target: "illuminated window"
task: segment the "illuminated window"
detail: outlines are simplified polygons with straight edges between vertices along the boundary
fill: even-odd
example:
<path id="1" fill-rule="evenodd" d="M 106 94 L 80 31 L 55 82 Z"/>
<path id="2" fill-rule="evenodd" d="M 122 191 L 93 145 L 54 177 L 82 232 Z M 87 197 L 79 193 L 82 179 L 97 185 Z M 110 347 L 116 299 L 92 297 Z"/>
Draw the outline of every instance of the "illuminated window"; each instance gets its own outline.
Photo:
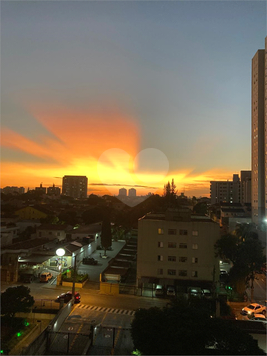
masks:
<path id="1" fill-rule="evenodd" d="M 179 257 L 179 262 L 187 262 L 187 257 Z"/>
<path id="2" fill-rule="evenodd" d="M 168 256 L 168 261 L 175 262 L 176 262 L 176 256 Z"/>
<path id="3" fill-rule="evenodd" d="M 196 249 L 194 250 L 198 249 L 198 244 L 193 244 L 192 247 L 192 249 Z"/>
<path id="4" fill-rule="evenodd" d="M 176 248 L 176 242 L 168 242 L 168 248 Z"/>
<path id="5" fill-rule="evenodd" d="M 163 261 L 163 256 L 162 255 L 158 255 L 158 261 Z"/>
<path id="6" fill-rule="evenodd" d="M 163 242 L 158 242 L 158 247 L 162 248 L 163 246 Z"/>
<path id="7" fill-rule="evenodd" d="M 195 230 L 193 231 L 192 232 L 193 237 L 194 236 L 198 236 L 198 232 L 199 231 Z"/>
<path id="8" fill-rule="evenodd" d="M 162 228 L 158 228 L 158 234 L 161 234 L 159 235 L 164 234 L 164 230 Z"/>
<path id="9" fill-rule="evenodd" d="M 179 270 L 179 276 L 187 276 L 187 270 Z"/>
<path id="10" fill-rule="evenodd" d="M 196 271 L 192 271 L 192 274 L 191 272 L 192 277 L 198 277 L 198 272 Z"/>
<path id="11" fill-rule="evenodd" d="M 198 258 L 192 257 L 192 263 L 198 263 Z"/>

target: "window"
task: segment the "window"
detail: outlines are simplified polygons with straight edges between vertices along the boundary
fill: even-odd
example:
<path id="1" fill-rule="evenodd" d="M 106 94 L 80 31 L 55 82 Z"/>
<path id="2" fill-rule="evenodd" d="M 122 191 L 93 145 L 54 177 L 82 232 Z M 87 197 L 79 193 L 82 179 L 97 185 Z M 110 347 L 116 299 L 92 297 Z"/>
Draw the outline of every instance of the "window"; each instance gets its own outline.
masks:
<path id="1" fill-rule="evenodd" d="M 192 232 L 192 236 L 198 236 L 198 231 L 197 230 L 193 230 Z"/>
<path id="2" fill-rule="evenodd" d="M 192 263 L 198 263 L 198 258 L 192 257 Z"/>
<path id="3" fill-rule="evenodd" d="M 198 272 L 196 271 L 192 271 L 192 277 L 198 277 Z"/>
<path id="4" fill-rule="evenodd" d="M 176 235 L 177 234 L 177 230 L 175 229 L 168 229 L 168 234 L 171 235 Z"/>
<path id="5" fill-rule="evenodd" d="M 185 243 L 180 243 L 179 246 L 179 248 L 187 248 L 187 244 Z"/>
<path id="6" fill-rule="evenodd" d="M 168 242 L 168 248 L 176 248 L 176 242 Z"/>
<path id="7" fill-rule="evenodd" d="M 179 262 L 187 262 L 187 257 L 179 257 Z"/>
<path id="8" fill-rule="evenodd" d="M 172 269 L 168 269 L 168 273 L 167 271 L 168 275 L 176 275 L 176 270 Z"/>
<path id="9" fill-rule="evenodd" d="M 163 261 L 163 256 L 162 255 L 158 255 L 158 261 Z"/>
<path id="10" fill-rule="evenodd" d="M 179 276 L 187 276 L 187 270 L 179 270 Z"/>
<path id="11" fill-rule="evenodd" d="M 163 246 L 163 242 L 158 242 L 158 247 L 162 248 Z"/>
<path id="12" fill-rule="evenodd" d="M 180 229 L 179 234 L 182 235 L 187 235 L 187 230 Z"/>
<path id="13" fill-rule="evenodd" d="M 198 249 L 198 244 L 192 244 L 192 249 L 196 249 L 194 250 Z"/>
<path id="14" fill-rule="evenodd" d="M 163 275 L 163 269 L 159 268 L 157 271 L 158 276 L 159 275 Z"/>
<path id="15" fill-rule="evenodd" d="M 162 228 L 158 228 L 158 234 L 162 235 L 163 233 L 164 235 L 164 230 Z"/>
<path id="16" fill-rule="evenodd" d="M 176 262 L 176 256 L 168 256 L 168 261 L 175 262 Z"/>

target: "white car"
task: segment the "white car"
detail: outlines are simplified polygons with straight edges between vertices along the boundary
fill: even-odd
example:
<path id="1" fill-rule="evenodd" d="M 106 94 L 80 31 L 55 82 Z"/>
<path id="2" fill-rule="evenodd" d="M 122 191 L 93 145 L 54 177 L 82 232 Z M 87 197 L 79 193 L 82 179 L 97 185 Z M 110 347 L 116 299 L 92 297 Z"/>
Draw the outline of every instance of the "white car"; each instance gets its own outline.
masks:
<path id="1" fill-rule="evenodd" d="M 266 314 L 266 306 L 261 305 L 256 303 L 253 303 L 249 305 L 248 306 L 243 308 L 241 314 L 246 315 L 250 315 L 254 313 L 254 315 L 257 314 Z"/>
<path id="2" fill-rule="evenodd" d="M 267 321 L 266 316 L 265 316 L 262 314 L 255 314 L 252 318 L 248 319 L 251 321 L 255 321 L 260 322 L 267 323 Z"/>

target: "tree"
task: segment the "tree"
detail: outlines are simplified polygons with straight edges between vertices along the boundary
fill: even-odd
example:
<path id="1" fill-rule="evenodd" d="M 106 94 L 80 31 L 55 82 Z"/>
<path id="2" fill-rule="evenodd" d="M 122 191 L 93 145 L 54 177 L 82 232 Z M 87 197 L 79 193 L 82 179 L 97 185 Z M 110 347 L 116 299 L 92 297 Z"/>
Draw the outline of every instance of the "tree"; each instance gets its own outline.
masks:
<path id="1" fill-rule="evenodd" d="M 233 263 L 233 267 L 230 270 L 229 276 L 230 282 L 235 285 L 236 289 L 241 294 L 244 290 L 244 286 L 249 283 L 251 290 L 251 301 L 253 301 L 254 283 L 255 275 L 260 269 L 264 261 L 263 248 L 261 243 L 253 226 L 249 224 L 240 224 L 234 232 L 233 234 L 228 234 L 223 236 L 216 242 L 215 246 L 216 252 L 220 257 L 229 259 Z"/>
<path id="2" fill-rule="evenodd" d="M 34 303 L 34 299 L 30 294 L 30 289 L 27 287 L 21 285 L 21 286 L 7 288 L 5 292 L 1 293 L 1 315 L 6 316 L 13 318 L 15 315 L 15 313 L 22 312 L 30 312 L 30 308 L 32 307 Z"/>
<path id="3" fill-rule="evenodd" d="M 102 223 L 101 240 L 101 244 L 104 250 L 104 256 L 106 256 L 106 251 L 112 244 L 112 237 L 110 221 L 108 214 L 106 214 L 103 219 Z"/>
<path id="4" fill-rule="evenodd" d="M 209 350 L 206 348 L 210 346 L 214 347 L 213 354 L 238 355 L 263 355 L 264 353 L 255 343 L 252 337 L 245 332 L 237 328 L 230 322 L 222 319 L 210 318 L 210 314 L 207 307 L 201 308 L 199 302 L 194 302 L 180 298 L 162 309 L 155 307 L 148 309 L 140 309 L 136 312 L 131 325 L 131 333 L 135 348 L 145 355 L 194 355 L 198 354 L 207 355 Z"/>
<path id="5" fill-rule="evenodd" d="M 204 202 L 199 202 L 194 206 L 193 211 L 193 212 L 198 214 L 205 215 L 207 214 L 207 204 Z"/>

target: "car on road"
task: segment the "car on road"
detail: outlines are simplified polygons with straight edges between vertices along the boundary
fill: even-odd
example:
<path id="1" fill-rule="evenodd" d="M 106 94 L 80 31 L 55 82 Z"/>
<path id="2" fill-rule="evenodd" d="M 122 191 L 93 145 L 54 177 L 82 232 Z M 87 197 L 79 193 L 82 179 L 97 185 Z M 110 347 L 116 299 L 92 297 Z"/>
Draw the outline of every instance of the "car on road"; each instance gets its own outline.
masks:
<path id="1" fill-rule="evenodd" d="M 85 257 L 87 258 L 83 258 L 83 264 L 92 265 L 97 265 L 98 263 L 98 261 L 91 257 Z"/>
<path id="2" fill-rule="evenodd" d="M 254 313 L 254 315 L 257 314 L 265 314 L 266 316 L 266 306 L 264 306 L 260 304 L 256 303 L 253 303 L 243 308 L 242 309 L 241 314 L 244 315 L 250 315 Z"/>
<path id="3" fill-rule="evenodd" d="M 60 302 L 62 300 L 65 302 L 63 303 L 68 303 L 72 298 L 72 292 L 68 291 L 70 292 L 64 293 L 63 293 L 57 297 L 56 302 Z M 79 303 L 81 298 L 80 294 L 77 292 L 75 292 L 74 297 L 75 295 L 74 301 L 75 303 Z"/>
<path id="4" fill-rule="evenodd" d="M 41 272 L 40 278 L 40 282 L 48 282 L 51 278 L 52 280 L 53 275 L 49 272 L 43 272 L 42 274 Z"/>
<path id="5" fill-rule="evenodd" d="M 266 316 L 265 316 L 262 314 L 255 314 L 252 318 L 248 319 L 251 321 L 255 321 L 260 322 L 267 323 L 267 321 Z"/>

